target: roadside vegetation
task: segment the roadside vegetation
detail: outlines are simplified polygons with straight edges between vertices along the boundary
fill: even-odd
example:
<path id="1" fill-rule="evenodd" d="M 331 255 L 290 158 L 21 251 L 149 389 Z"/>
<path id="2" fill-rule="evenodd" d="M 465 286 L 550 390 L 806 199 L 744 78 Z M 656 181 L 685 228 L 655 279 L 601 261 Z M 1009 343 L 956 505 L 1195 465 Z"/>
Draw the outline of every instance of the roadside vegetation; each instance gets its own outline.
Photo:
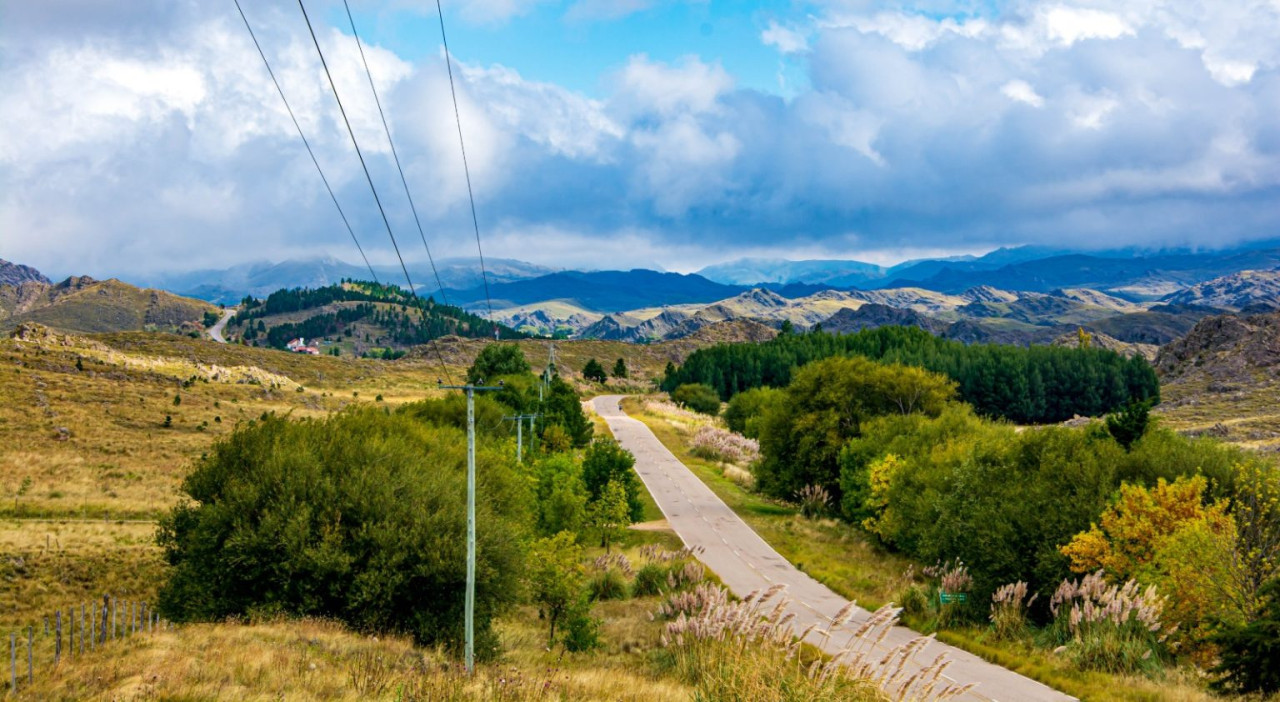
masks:
<path id="1" fill-rule="evenodd" d="M 1136 393 L 1105 420 L 1075 427 L 1019 427 L 983 417 L 966 403 L 955 379 L 910 366 L 871 362 L 857 350 L 800 366 L 781 389 L 753 389 L 731 396 L 723 423 L 692 411 L 688 383 L 678 386 L 686 410 L 651 401 L 634 405 L 660 436 L 784 555 L 840 593 L 865 603 L 898 602 L 911 625 L 1079 696 L 1145 698 L 1155 688 L 1183 698 L 1203 694 L 1207 680 L 1226 691 L 1275 692 L 1246 673 L 1262 654 L 1257 633 L 1266 629 L 1280 562 L 1280 476 L 1267 458 L 1209 440 L 1185 438 L 1150 421 L 1150 396 Z M 743 353 L 722 348 L 699 361 L 701 374 L 729 378 Z M 713 442 L 721 448 L 758 440 L 759 458 L 706 447 L 709 436 L 730 428 L 747 435 Z M 804 539 L 790 537 L 799 522 L 811 522 Z M 689 378 L 677 368 L 667 384 Z M 705 365 L 711 357 L 726 359 L 728 366 Z M 861 570 L 895 575 L 864 578 Z M 842 565 L 862 560 L 861 569 Z"/>

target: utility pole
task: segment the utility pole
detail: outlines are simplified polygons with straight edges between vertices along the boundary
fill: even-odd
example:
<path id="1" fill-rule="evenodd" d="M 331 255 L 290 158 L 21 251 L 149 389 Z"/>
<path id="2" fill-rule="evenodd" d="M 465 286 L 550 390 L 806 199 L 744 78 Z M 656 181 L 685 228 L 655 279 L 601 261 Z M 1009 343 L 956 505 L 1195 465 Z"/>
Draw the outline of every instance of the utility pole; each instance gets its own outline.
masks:
<path id="1" fill-rule="evenodd" d="M 517 426 L 517 463 L 522 465 L 523 427 L 523 423 L 525 419 L 530 420 L 531 446 L 532 450 L 532 442 L 533 420 L 539 415 L 535 414 L 520 414 L 522 415 L 508 416 L 503 418 L 504 421 L 514 421 Z"/>
<path id="2" fill-rule="evenodd" d="M 474 409 L 474 393 L 478 391 L 497 391 L 503 389 L 503 384 L 500 380 L 498 386 L 467 385 L 461 386 L 447 386 L 438 383 L 439 389 L 459 389 L 465 392 L 467 400 L 467 434 L 468 440 L 467 463 L 467 551 L 465 605 L 465 665 L 468 673 L 474 673 L 474 623 L 476 564 L 475 498 L 476 488 L 476 447 Z"/>

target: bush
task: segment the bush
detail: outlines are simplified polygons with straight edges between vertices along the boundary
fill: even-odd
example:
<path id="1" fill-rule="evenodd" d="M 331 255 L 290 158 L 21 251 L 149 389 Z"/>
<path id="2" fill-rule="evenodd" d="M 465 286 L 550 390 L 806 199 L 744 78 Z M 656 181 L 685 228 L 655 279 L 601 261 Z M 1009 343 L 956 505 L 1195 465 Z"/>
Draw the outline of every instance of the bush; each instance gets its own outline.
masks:
<path id="1" fill-rule="evenodd" d="M 575 606 L 568 614 L 565 624 L 565 635 L 563 641 L 566 650 L 570 652 L 583 652 L 593 650 L 601 646 L 599 635 L 602 623 L 601 619 L 590 615 L 590 600 L 580 597 Z"/>
<path id="2" fill-rule="evenodd" d="M 159 612 L 176 621 L 214 621 L 266 608 L 293 615 L 335 618 L 361 630 L 410 634 L 418 643 L 457 645 L 462 641 L 465 574 L 465 436 L 457 429 L 422 424 L 408 415 L 371 408 L 352 408 L 324 419 L 292 421 L 273 416 L 245 424 L 215 446 L 183 482 L 182 490 L 188 498 L 162 518 L 158 538 L 171 571 L 159 594 Z M 524 567 L 526 527 L 531 496 L 504 453 L 481 443 L 478 452 L 476 631 L 479 654 L 493 654 L 497 641 L 490 627 L 494 616 L 515 601 Z"/>
<path id="3" fill-rule="evenodd" d="M 678 387 L 671 394 L 672 400 L 681 406 L 699 413 L 714 416 L 720 413 L 720 399 L 715 390 L 706 385 L 698 384 L 686 384 Z"/>
<path id="4" fill-rule="evenodd" d="M 629 596 L 627 580 L 620 571 L 612 568 L 608 568 L 594 573 L 588 583 L 587 590 L 589 598 L 594 601 L 605 600 L 616 600 L 625 599 Z"/>
<path id="5" fill-rule="evenodd" d="M 667 584 L 668 568 L 661 563 L 649 562 L 642 566 L 636 573 L 632 588 L 632 595 L 637 597 L 658 595 L 665 591 Z"/>
<path id="6" fill-rule="evenodd" d="M 1265 605 L 1256 620 L 1245 626 L 1231 627 L 1214 636 L 1212 641 L 1221 648 L 1221 661 L 1213 672 L 1223 677 L 1211 683 L 1215 690 L 1242 693 L 1274 693 L 1280 690 L 1280 632 L 1280 579 L 1272 580 L 1260 591 Z"/>
<path id="7" fill-rule="evenodd" d="M 469 384 L 478 384 L 485 380 L 495 382 L 500 376 L 517 375 L 529 373 L 531 368 L 519 346 L 515 344 L 492 343 L 485 346 L 481 351 L 467 373 L 466 379 Z"/>
<path id="8" fill-rule="evenodd" d="M 723 416 L 729 429 L 749 438 L 758 439 L 760 419 L 770 407 L 782 401 L 785 392 L 776 388 L 762 387 L 740 392 L 732 397 L 724 411 Z"/>
<path id="9" fill-rule="evenodd" d="M 1115 673 L 1156 672 L 1161 666 L 1166 635 L 1161 621 L 1165 600 L 1158 595 L 1154 586 L 1142 591 L 1136 581 L 1130 580 L 1121 585 L 1107 584 L 1102 570 L 1077 581 L 1062 581 L 1049 603 L 1055 620 L 1052 632 L 1066 647 L 1065 653 L 1081 669 Z"/>
<path id="10" fill-rule="evenodd" d="M 537 530 L 544 535 L 551 535 L 564 531 L 581 534 L 586 526 L 588 494 L 582 480 L 580 467 L 570 456 L 560 454 L 541 459 L 533 467 L 533 474 L 536 481 L 535 491 L 537 498 Z"/>
<path id="11" fill-rule="evenodd" d="M 690 452 L 694 455 L 709 460 L 745 465 L 754 462 L 759 456 L 758 442 L 735 433 L 712 426 L 701 426 L 690 440 Z"/>
<path id="12" fill-rule="evenodd" d="M 591 381 L 599 383 L 603 383 L 607 381 L 607 375 L 602 365 L 593 358 L 588 360 L 583 369 L 582 373 L 584 378 Z"/>

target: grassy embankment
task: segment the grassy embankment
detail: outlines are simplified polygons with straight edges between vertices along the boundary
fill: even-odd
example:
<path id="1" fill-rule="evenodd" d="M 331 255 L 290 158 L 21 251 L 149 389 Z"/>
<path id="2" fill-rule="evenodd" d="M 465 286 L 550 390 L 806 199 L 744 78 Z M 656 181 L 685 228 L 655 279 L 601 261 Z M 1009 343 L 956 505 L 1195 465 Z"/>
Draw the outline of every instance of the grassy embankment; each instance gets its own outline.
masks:
<path id="1" fill-rule="evenodd" d="M 647 408 L 645 399 L 632 397 L 624 400 L 624 410 L 646 424 L 662 442 L 781 555 L 837 593 L 870 609 L 895 600 L 908 582 L 903 575 L 912 562 L 877 545 L 861 529 L 835 519 L 805 519 L 794 506 L 764 498 L 726 476 L 726 465 L 695 456 L 690 449 L 690 439 L 699 426 L 714 420 Z M 934 630 L 925 622 L 908 620 L 903 623 L 925 633 L 934 633 L 941 640 L 1085 700 L 1186 701 L 1212 699 L 1195 673 L 1181 668 L 1168 671 L 1162 680 L 1075 670 L 1064 660 L 1029 641 L 997 641 L 985 627 Z"/>

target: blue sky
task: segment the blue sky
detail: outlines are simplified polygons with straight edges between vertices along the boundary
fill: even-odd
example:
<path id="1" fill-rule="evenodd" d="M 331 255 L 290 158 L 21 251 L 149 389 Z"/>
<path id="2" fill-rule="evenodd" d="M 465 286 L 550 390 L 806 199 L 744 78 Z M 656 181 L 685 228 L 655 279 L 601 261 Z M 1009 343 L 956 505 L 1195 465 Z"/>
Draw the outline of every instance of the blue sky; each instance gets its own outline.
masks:
<path id="1" fill-rule="evenodd" d="M 678 0 L 458 0 L 444 4 L 485 254 L 571 268 L 657 267 L 685 271 L 738 257 L 855 258 L 879 263 L 1029 244 L 1077 248 L 1219 246 L 1280 236 L 1280 5 L 1271 0 L 1020 0 L 997 4 L 962 0 L 817 0 L 761 3 Z M 359 259 L 230 2 L 48 0 L 0 5 L 0 256 L 59 274 L 132 275 L 320 255 Z M 353 0 L 356 17 L 428 241 L 438 257 L 474 255 L 474 240 L 434 1 Z M 294 0 L 241 0 L 362 243 L 381 264 L 395 259 Z M 425 259 L 340 1 L 306 1 L 395 233 L 409 259 Z"/>

